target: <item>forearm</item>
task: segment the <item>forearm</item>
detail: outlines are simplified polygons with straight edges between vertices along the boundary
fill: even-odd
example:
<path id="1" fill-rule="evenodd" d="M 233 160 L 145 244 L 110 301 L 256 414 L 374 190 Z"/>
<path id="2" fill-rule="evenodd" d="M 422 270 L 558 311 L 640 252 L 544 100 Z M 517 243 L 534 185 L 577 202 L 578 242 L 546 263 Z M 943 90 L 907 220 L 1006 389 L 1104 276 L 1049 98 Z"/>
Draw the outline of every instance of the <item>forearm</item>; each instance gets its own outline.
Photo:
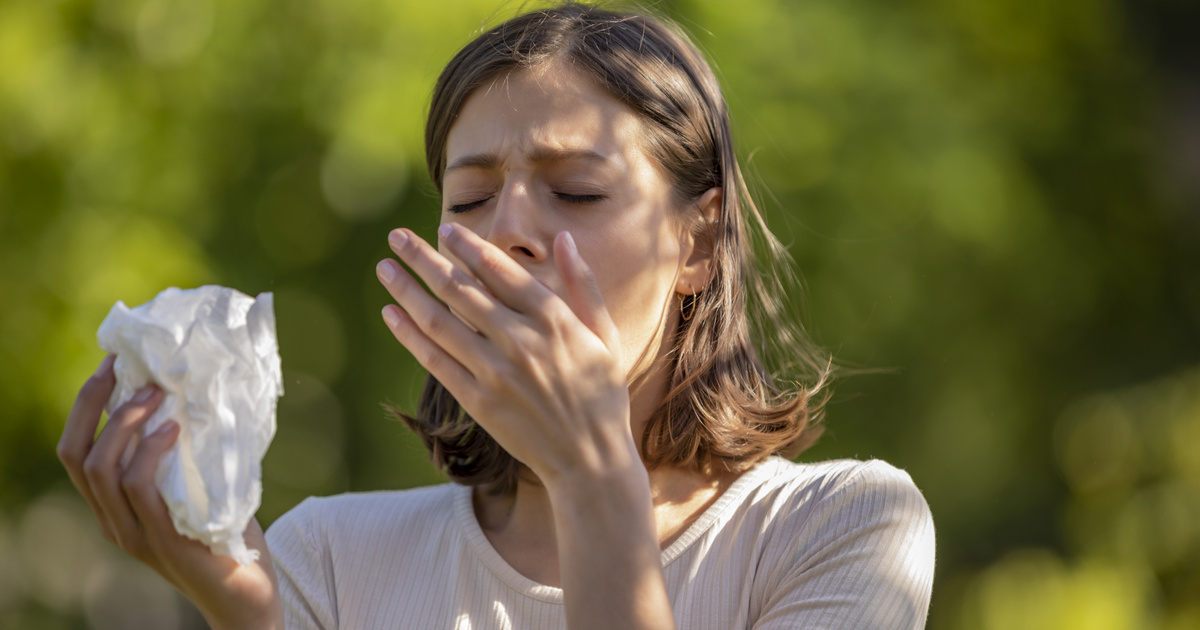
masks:
<path id="1" fill-rule="evenodd" d="M 256 618 L 243 618 L 236 621 L 223 621 L 212 615 L 202 613 L 212 630 L 285 630 L 284 612 L 281 604 L 275 604 L 270 612 Z"/>
<path id="2" fill-rule="evenodd" d="M 548 486 L 554 511 L 560 569 L 566 607 L 567 625 L 572 630 L 599 628 L 661 629 L 675 627 L 661 566 L 660 552 L 647 473 L 639 460 L 621 470 L 579 473 Z"/>
<path id="3" fill-rule="evenodd" d="M 230 571 L 208 577 L 207 581 L 183 593 L 197 606 L 212 630 L 285 630 L 284 612 L 277 578 L 263 533 L 256 522 L 246 532 L 260 552 L 260 556 L 254 563 L 234 568 Z M 270 589 L 260 587 L 264 575 L 269 582 Z M 214 591 L 212 584 L 220 583 L 220 591 Z M 184 584 L 176 583 L 177 587 L 184 591 Z"/>
<path id="4" fill-rule="evenodd" d="M 229 602 L 224 606 L 202 608 L 201 611 L 212 630 L 285 630 L 285 616 L 277 582 L 272 571 L 272 590 L 268 593 L 263 592 L 253 595 L 242 593 L 236 602 Z M 237 583 L 239 578 L 235 575 L 227 579 L 226 583 L 236 592 L 240 590 Z M 265 564 L 269 568 L 272 561 L 268 558 L 257 561 L 259 565 Z"/>

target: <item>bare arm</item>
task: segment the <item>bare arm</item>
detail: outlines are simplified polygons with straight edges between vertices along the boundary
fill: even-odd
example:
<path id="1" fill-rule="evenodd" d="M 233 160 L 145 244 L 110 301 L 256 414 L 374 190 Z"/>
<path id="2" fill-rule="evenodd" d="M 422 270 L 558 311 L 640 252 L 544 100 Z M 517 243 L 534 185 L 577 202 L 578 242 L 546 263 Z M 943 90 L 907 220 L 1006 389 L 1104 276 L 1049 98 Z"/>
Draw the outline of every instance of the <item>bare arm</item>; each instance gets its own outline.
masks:
<path id="1" fill-rule="evenodd" d="M 610 476 L 581 474 L 569 481 L 563 479 L 549 487 L 555 515 L 560 569 L 569 628 L 675 628 L 660 562 L 660 553 L 652 511 L 649 484 L 639 462 L 640 471 L 614 472 Z"/>
<path id="2" fill-rule="evenodd" d="M 384 317 L 395 336 L 414 356 L 506 450 L 531 469 L 548 489 L 554 517 L 569 628 L 674 628 L 674 623 L 661 568 L 647 473 L 636 450 L 630 427 L 629 391 L 620 361 L 619 338 L 591 273 L 565 232 L 554 241 L 555 263 L 564 298 L 559 297 L 506 254 L 463 227 L 446 225 L 442 234 L 442 245 L 471 272 L 467 273 L 407 229 L 392 232 L 392 248 L 442 302 L 425 292 L 411 275 L 391 260 L 379 263 L 380 279 L 399 304 L 384 308 Z"/>
<path id="3" fill-rule="evenodd" d="M 259 551 L 259 561 L 243 567 L 231 558 L 213 555 L 206 547 L 177 533 L 154 483 L 154 472 L 161 456 L 170 448 L 178 434 L 178 426 L 172 421 L 140 441 L 127 466 L 122 465 L 121 458 L 140 425 L 148 420 L 161 401 L 163 393 L 152 385 L 140 391 L 132 400 L 114 411 L 104 429 L 94 438 L 102 410 L 115 385 L 111 354 L 81 389 L 67 421 L 56 451 L 75 486 L 87 501 L 106 538 L 159 573 L 197 606 L 214 630 L 283 628 L 282 612 L 274 574 L 263 533 L 257 522 L 252 520 L 245 536 L 247 545 Z"/>

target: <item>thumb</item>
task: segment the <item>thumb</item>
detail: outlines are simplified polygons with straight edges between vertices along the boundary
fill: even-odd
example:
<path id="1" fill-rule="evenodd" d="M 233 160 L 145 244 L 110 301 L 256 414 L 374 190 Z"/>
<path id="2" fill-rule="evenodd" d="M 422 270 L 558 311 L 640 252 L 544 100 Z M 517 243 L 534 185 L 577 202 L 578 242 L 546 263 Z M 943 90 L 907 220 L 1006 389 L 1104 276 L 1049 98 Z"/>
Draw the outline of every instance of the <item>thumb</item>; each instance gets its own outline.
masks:
<path id="1" fill-rule="evenodd" d="M 610 316 L 592 270 L 579 254 L 571 234 L 565 231 L 557 235 L 554 242 L 554 251 L 557 270 L 565 285 L 568 305 L 579 319 L 612 351 L 617 351 L 619 338 L 617 330 Z"/>

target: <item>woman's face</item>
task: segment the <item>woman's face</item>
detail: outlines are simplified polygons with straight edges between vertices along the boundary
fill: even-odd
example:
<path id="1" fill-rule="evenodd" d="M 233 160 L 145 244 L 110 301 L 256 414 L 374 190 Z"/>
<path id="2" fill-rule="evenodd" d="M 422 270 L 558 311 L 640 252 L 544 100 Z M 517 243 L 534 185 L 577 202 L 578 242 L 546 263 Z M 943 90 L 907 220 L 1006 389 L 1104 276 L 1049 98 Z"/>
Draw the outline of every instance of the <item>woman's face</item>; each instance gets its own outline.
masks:
<path id="1" fill-rule="evenodd" d="M 709 267 L 680 220 L 672 188 L 645 151 L 641 119 L 631 110 L 564 64 L 553 63 L 503 76 L 477 90 L 468 99 L 448 135 L 441 220 L 465 226 L 509 254 L 536 278 L 561 296 L 565 294 L 553 260 L 553 240 L 560 231 L 570 232 L 583 259 L 590 265 L 621 338 L 621 356 L 628 374 L 640 357 L 655 358 L 660 351 L 645 352 L 666 326 L 674 327 L 678 311 L 672 296 L 702 289 Z"/>

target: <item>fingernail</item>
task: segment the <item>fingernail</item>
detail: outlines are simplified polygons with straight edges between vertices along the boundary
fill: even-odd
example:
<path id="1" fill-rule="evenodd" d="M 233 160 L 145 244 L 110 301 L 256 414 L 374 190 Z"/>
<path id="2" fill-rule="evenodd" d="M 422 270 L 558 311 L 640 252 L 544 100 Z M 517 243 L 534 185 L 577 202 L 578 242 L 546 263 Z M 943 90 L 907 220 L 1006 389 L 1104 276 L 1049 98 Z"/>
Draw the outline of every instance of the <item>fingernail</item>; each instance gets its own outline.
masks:
<path id="1" fill-rule="evenodd" d="M 408 242 L 408 235 L 403 231 L 398 229 L 392 231 L 389 235 L 389 241 L 393 247 L 402 247 Z"/>
<path id="2" fill-rule="evenodd" d="M 385 307 L 382 312 L 383 319 L 384 319 L 386 324 L 390 327 L 395 327 L 399 322 L 398 316 L 394 313 L 392 309 Z"/>
<path id="3" fill-rule="evenodd" d="M 451 223 L 447 223 L 441 225 L 438 230 L 439 235 L 443 238 L 448 238 L 451 234 L 453 229 Z"/>
<path id="4" fill-rule="evenodd" d="M 133 400 L 134 402 L 139 403 L 145 402 L 154 395 L 156 388 L 152 385 L 148 385 L 138 391 Z"/>
<path id="5" fill-rule="evenodd" d="M 157 435 L 166 436 L 177 431 L 179 429 L 179 425 L 174 421 L 168 420 L 154 431 L 153 435 Z"/>
<path id="6" fill-rule="evenodd" d="M 102 361 L 95 373 L 97 375 L 103 375 L 111 369 L 117 355 L 109 354 Z"/>
<path id="7" fill-rule="evenodd" d="M 574 254 L 577 254 L 577 250 L 576 245 L 570 232 L 565 232 L 565 238 L 566 244 L 571 252 Z"/>
<path id="8" fill-rule="evenodd" d="M 390 261 L 386 260 L 378 262 L 377 266 L 377 276 L 385 282 L 391 282 L 395 277 L 395 271 Z"/>

